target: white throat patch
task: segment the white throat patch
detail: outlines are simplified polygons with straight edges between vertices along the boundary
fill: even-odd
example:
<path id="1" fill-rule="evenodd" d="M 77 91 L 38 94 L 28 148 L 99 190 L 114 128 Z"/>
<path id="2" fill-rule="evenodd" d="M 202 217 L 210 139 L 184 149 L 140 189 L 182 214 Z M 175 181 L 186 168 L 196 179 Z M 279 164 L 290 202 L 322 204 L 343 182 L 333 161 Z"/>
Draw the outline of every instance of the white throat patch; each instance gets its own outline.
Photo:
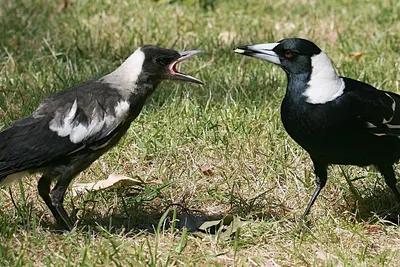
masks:
<path id="1" fill-rule="evenodd" d="M 325 53 L 321 52 L 320 54 L 316 55 L 311 58 L 312 66 L 312 73 L 306 91 L 302 94 L 307 97 L 307 102 L 313 104 L 323 104 L 327 102 L 331 101 L 342 95 L 344 90 L 345 86 L 343 79 L 338 76 L 330 60 Z"/>
<path id="2" fill-rule="evenodd" d="M 113 84 L 113 86 L 119 90 L 123 91 L 127 91 L 134 92 L 136 88 L 136 83 L 140 74 L 142 71 L 143 65 L 145 58 L 145 54 L 141 50 L 141 48 L 139 48 L 120 65 L 121 66 L 114 71 L 103 77 L 100 80 L 107 83 Z"/>

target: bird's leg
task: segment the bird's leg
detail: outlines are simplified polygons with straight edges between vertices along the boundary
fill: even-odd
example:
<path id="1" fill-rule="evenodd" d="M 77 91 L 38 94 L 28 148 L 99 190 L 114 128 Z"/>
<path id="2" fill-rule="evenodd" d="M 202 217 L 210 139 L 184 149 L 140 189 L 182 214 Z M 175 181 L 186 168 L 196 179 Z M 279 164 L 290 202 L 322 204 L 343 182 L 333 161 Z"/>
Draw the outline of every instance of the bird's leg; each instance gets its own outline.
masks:
<path id="1" fill-rule="evenodd" d="M 54 206 L 50 197 L 50 193 L 51 179 L 47 174 L 45 174 L 39 179 L 38 186 L 38 190 L 39 194 L 42 198 L 52 213 L 56 220 L 58 224 L 64 228 L 68 228 L 64 221 L 60 216 L 60 215 L 55 206 Z"/>
<path id="2" fill-rule="evenodd" d="M 305 211 L 299 220 L 303 221 L 310 211 L 311 208 L 320 193 L 322 189 L 325 185 L 327 180 L 327 165 L 317 160 L 312 158 L 312 160 L 314 164 L 314 170 L 316 177 L 316 188 L 309 202 Z"/>
<path id="3" fill-rule="evenodd" d="M 70 179 L 66 179 L 66 177 L 60 177 L 55 186 L 51 191 L 50 194 L 51 202 L 52 204 L 55 208 L 62 220 L 69 230 L 73 229 L 74 224 L 67 213 L 63 205 L 64 197 L 67 189 L 72 178 Z"/>
<path id="4" fill-rule="evenodd" d="M 398 200 L 400 203 L 400 194 L 396 186 L 396 179 L 394 171 L 392 165 L 380 165 L 378 166 L 377 167 L 380 172 L 381 172 L 384 177 L 386 183 L 390 189 L 391 189 Z"/>

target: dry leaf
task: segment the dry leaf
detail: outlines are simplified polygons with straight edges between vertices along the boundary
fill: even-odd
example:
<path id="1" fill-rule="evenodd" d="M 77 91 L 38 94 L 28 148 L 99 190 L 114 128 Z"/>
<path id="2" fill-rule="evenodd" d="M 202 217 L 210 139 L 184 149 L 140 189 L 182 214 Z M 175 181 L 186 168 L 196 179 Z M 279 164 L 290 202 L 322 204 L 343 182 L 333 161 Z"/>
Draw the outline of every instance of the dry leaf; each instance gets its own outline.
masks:
<path id="1" fill-rule="evenodd" d="M 78 194 L 86 193 L 89 191 L 97 191 L 113 187 L 123 186 L 127 187 L 138 186 L 143 186 L 146 184 L 157 184 L 159 183 L 154 181 L 150 182 L 144 182 L 143 180 L 137 179 L 132 178 L 121 175 L 115 174 L 111 174 L 107 179 L 89 183 L 77 183 L 73 184 L 72 189 L 72 194 L 75 198 Z"/>
<path id="2" fill-rule="evenodd" d="M 200 170 L 204 175 L 210 176 L 214 174 L 214 170 L 213 172 L 212 167 L 208 166 L 202 166 L 201 165 Z"/>
<path id="3" fill-rule="evenodd" d="M 229 222 L 229 219 L 233 219 L 228 226 L 225 231 L 221 233 L 220 237 L 222 240 L 226 240 L 230 239 L 232 235 L 236 233 L 238 230 L 251 222 L 250 220 L 244 220 L 240 218 L 241 217 L 234 215 L 236 216 L 231 217 L 227 216 Z M 225 225 L 225 220 L 224 223 Z"/>
<path id="4" fill-rule="evenodd" d="M 351 51 L 350 56 L 355 58 L 357 61 L 361 59 L 361 57 L 362 57 L 366 54 L 368 53 L 364 51 L 360 51 L 358 52 L 352 52 Z"/>
<path id="5" fill-rule="evenodd" d="M 223 220 L 224 219 L 219 219 L 221 220 L 206 221 L 201 224 L 198 228 L 200 230 L 206 231 L 208 229 L 212 227 L 215 227 L 221 224 Z"/>

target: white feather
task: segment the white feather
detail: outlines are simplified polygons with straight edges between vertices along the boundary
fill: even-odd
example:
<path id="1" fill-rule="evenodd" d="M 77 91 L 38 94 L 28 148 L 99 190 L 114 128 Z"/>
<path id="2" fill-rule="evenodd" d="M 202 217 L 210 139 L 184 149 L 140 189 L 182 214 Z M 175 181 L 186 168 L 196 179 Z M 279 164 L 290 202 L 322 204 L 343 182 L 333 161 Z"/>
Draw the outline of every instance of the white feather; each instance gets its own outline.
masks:
<path id="1" fill-rule="evenodd" d="M 393 102 L 392 105 L 392 110 L 393 112 L 392 117 L 390 117 L 387 121 L 384 117 L 382 123 L 385 124 L 390 123 L 393 118 L 395 114 L 396 103 L 395 101 L 389 94 L 385 93 Z M 400 128 L 400 127 L 395 127 L 392 125 L 388 125 L 389 128 Z"/>
<path id="2" fill-rule="evenodd" d="M 50 123 L 50 129 L 55 132 L 61 137 L 69 136 L 70 141 L 75 144 L 79 143 L 93 136 L 101 131 L 105 127 L 107 128 L 107 132 L 103 135 L 106 136 L 114 130 L 118 125 L 124 121 L 127 116 L 129 112 L 130 104 L 126 101 L 122 101 L 118 102 L 114 109 L 115 116 L 108 114 L 103 118 L 101 119 L 94 114 L 97 114 L 94 110 L 89 125 L 84 125 L 80 123 L 74 126 L 73 127 L 74 123 L 73 119 L 75 115 L 77 108 L 76 99 L 70 111 L 63 121 L 64 122 L 62 126 L 57 124 L 54 118 Z"/>
<path id="3" fill-rule="evenodd" d="M 78 124 L 78 125 L 72 128 L 70 135 L 70 140 L 71 142 L 76 144 L 79 143 L 87 137 L 89 132 L 87 127 L 82 124 Z"/>
<path id="4" fill-rule="evenodd" d="M 57 133 L 60 137 L 64 137 L 70 135 L 70 134 L 72 130 L 72 126 L 71 124 L 75 116 L 77 109 L 77 102 L 76 98 L 69 112 L 65 117 L 62 124 L 57 123 L 57 119 L 60 115 L 57 111 L 54 119 L 50 121 L 49 128 L 53 131 Z"/>
<path id="5" fill-rule="evenodd" d="M 116 117 L 118 118 L 126 116 L 128 111 L 129 111 L 130 106 L 129 102 L 125 101 L 120 101 L 115 108 Z"/>
<path id="6" fill-rule="evenodd" d="M 139 47 L 134 53 L 123 62 L 119 68 L 107 75 L 99 80 L 113 85 L 113 87 L 123 92 L 136 92 L 136 82 L 139 76 L 142 71 L 143 65 L 145 58 L 145 54 L 141 50 Z"/>
<path id="7" fill-rule="evenodd" d="M 313 104 L 323 104 L 327 102 L 331 101 L 342 95 L 344 90 L 345 86 L 343 79 L 338 76 L 330 60 L 325 53 L 321 52 L 320 54 L 316 55 L 311 58 L 312 62 L 312 73 L 306 91 L 302 94 L 307 97 L 307 102 Z"/>

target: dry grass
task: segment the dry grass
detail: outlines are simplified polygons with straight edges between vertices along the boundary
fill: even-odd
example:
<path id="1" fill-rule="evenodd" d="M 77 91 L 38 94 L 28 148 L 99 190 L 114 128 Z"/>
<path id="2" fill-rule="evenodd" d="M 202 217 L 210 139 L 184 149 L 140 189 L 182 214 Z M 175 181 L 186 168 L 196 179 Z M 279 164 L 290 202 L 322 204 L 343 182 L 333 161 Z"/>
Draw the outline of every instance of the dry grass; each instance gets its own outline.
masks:
<path id="1" fill-rule="evenodd" d="M 178 49 L 205 49 L 208 53 L 186 64 L 185 71 L 208 82 L 204 87 L 167 82 L 160 86 L 130 130 L 126 138 L 76 179 L 80 181 L 92 181 L 105 178 L 111 173 L 118 173 L 151 181 L 161 181 L 161 185 L 148 187 L 139 193 L 131 189 L 114 190 L 81 196 L 72 200 L 69 194 L 66 201 L 69 210 L 76 210 L 80 225 L 70 233 L 57 233 L 50 213 L 36 192 L 37 177 L 33 176 L 11 187 L 15 206 L 6 187 L 0 190 L 0 265 L 12 265 L 153 266 L 175 265 L 258 266 L 349 266 L 397 266 L 400 258 L 400 233 L 398 226 L 383 218 L 389 214 L 398 214 L 399 206 L 373 168 L 331 167 L 327 186 L 311 212 L 309 225 L 297 225 L 296 220 L 302 213 L 314 189 L 314 178 L 309 157 L 286 134 L 280 122 L 279 107 L 286 85 L 284 73 L 270 64 L 244 58 L 231 53 L 235 45 L 279 40 L 284 37 L 297 36 L 312 39 L 325 50 L 343 75 L 363 80 L 383 89 L 399 92 L 400 74 L 400 5 L 395 1 L 371 1 L 364 3 L 357 1 L 219 1 L 213 10 L 205 10 L 195 5 L 161 4 L 150 1 L 71 1 L 67 7 L 41 0 L 29 1 L 2 1 L 0 10 L 0 126 L 4 128 L 14 120 L 30 113 L 44 96 L 87 79 L 102 75 L 112 70 L 138 46 L 147 43 Z M 233 214 L 251 221 L 229 239 L 206 233 L 189 233 L 179 227 L 179 220 L 187 213 L 210 219 Z M 356 189 L 352 190 L 345 178 L 364 177 L 351 183 Z M 367 52 L 357 59 L 352 52 Z M 200 170 L 204 166 L 211 170 L 205 174 Z"/>

